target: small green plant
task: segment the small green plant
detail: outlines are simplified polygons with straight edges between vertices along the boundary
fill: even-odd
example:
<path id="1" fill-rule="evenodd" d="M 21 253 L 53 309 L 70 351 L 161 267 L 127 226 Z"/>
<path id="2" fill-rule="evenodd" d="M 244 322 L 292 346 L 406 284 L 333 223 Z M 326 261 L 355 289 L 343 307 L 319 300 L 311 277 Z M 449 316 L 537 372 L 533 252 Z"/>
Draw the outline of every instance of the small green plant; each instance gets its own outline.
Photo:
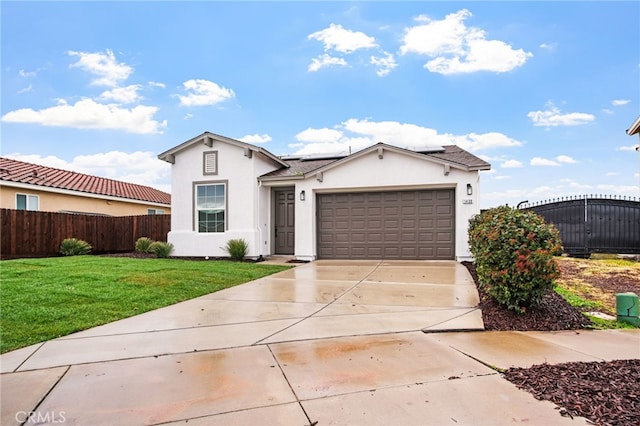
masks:
<path id="1" fill-rule="evenodd" d="M 174 248 L 173 244 L 165 242 L 161 242 L 155 241 L 149 246 L 148 252 L 155 253 L 158 258 L 166 258 L 170 255 Z"/>
<path id="2" fill-rule="evenodd" d="M 469 233 L 470 250 L 474 256 L 480 285 L 484 287 L 490 296 L 504 306 L 519 313 L 525 313 L 528 308 L 538 305 L 546 292 L 553 288 L 553 281 L 560 275 L 554 256 L 563 252 L 558 229 L 545 223 L 542 217 L 532 212 L 514 209 L 507 206 L 502 206 L 484 211 L 470 220 Z"/>
<path id="3" fill-rule="evenodd" d="M 248 252 L 248 243 L 243 239 L 230 239 L 224 248 L 224 250 L 228 252 L 231 258 L 236 261 L 240 261 L 244 259 Z"/>
<path id="4" fill-rule="evenodd" d="M 60 248 L 60 253 L 66 256 L 83 255 L 87 254 L 91 251 L 92 247 L 88 242 L 74 238 L 69 238 L 62 241 Z"/>
<path id="5" fill-rule="evenodd" d="M 138 238 L 135 244 L 135 251 L 141 253 L 146 253 L 150 252 L 150 248 L 151 246 L 154 242 L 155 241 L 147 237 L 141 237 L 139 238 Z"/>

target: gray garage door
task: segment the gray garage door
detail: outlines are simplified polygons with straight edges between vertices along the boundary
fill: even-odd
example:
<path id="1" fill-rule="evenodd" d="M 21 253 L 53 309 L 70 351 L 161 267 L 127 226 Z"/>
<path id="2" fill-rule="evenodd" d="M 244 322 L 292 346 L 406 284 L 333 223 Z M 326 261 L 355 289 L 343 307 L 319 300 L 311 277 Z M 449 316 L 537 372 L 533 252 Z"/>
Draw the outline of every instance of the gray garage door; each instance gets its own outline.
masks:
<path id="1" fill-rule="evenodd" d="M 455 250 L 454 189 L 435 190 L 318 194 L 318 258 L 363 259 L 369 258 L 383 259 L 454 259 Z"/>

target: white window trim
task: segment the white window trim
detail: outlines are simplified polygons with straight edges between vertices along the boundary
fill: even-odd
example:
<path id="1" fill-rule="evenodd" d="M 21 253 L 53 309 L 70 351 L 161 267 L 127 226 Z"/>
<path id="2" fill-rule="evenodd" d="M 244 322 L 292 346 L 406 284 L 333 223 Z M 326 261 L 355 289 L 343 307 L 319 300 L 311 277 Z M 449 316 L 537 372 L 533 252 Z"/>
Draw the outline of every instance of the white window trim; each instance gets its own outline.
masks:
<path id="1" fill-rule="evenodd" d="M 160 209 L 148 208 L 147 210 L 147 214 L 160 215 L 166 214 L 164 209 Z M 151 213 L 152 212 L 154 213 Z"/>
<path id="2" fill-rule="evenodd" d="M 25 197 L 25 201 L 26 211 L 39 211 L 40 209 L 40 204 L 39 195 L 30 194 L 26 193 L 16 193 L 15 202 L 15 207 L 17 211 L 18 209 L 18 196 L 21 196 L 20 195 Z M 37 207 L 36 209 L 30 208 L 30 203 L 29 201 L 30 197 L 34 197 L 37 201 Z"/>
<path id="3" fill-rule="evenodd" d="M 209 233 L 199 231 L 198 220 L 197 197 L 197 186 L 220 185 L 224 185 L 225 189 L 225 204 L 224 211 L 225 215 L 224 224 L 224 232 L 228 231 L 229 227 L 229 211 L 228 207 L 229 189 L 228 180 L 216 180 L 214 181 L 194 181 L 192 187 L 192 196 L 193 200 L 192 207 L 192 218 L 193 222 L 192 226 L 192 230 L 200 234 L 217 234 L 215 232 Z"/>

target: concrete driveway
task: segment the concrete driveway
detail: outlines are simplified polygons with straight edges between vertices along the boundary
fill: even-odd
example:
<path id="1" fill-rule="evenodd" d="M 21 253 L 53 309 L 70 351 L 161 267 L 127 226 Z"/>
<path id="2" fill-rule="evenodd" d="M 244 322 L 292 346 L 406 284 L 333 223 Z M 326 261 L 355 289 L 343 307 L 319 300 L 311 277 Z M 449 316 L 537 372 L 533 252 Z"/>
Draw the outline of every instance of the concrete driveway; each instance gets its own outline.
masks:
<path id="1" fill-rule="evenodd" d="M 129 425 L 186 422 L 190 424 L 292 424 L 503 424 L 522 421 L 532 424 L 585 423 L 580 419 L 563 419 L 551 403 L 541 402 L 502 379 L 489 365 L 505 368 L 545 362 L 585 361 L 637 357 L 640 334 L 633 332 L 573 333 L 469 333 L 464 331 L 483 329 L 476 288 L 465 267 L 455 262 L 399 261 L 317 261 L 233 288 L 2 355 L 2 386 L 1 425 L 43 423 Z"/>

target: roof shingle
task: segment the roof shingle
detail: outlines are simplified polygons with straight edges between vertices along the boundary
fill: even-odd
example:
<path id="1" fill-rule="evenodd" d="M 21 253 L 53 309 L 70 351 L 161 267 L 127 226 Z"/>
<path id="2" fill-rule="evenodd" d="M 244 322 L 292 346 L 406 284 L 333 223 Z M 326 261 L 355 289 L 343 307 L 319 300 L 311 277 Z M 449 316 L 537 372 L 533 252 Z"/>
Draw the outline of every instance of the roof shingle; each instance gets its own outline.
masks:
<path id="1" fill-rule="evenodd" d="M 465 168 L 486 170 L 490 168 L 490 164 L 467 151 L 455 145 L 445 145 L 441 151 L 418 152 L 420 154 L 461 166 Z M 290 167 L 276 170 L 261 176 L 271 178 L 283 177 L 281 178 L 302 176 L 321 168 L 329 164 L 347 157 L 347 155 L 332 158 L 310 159 L 289 159 L 283 158 Z"/>
<path id="2" fill-rule="evenodd" d="M 135 184 L 64 170 L 44 166 L 0 157 L 0 180 L 68 190 L 142 201 L 170 205 L 171 201 L 171 194 L 146 186 Z"/>

